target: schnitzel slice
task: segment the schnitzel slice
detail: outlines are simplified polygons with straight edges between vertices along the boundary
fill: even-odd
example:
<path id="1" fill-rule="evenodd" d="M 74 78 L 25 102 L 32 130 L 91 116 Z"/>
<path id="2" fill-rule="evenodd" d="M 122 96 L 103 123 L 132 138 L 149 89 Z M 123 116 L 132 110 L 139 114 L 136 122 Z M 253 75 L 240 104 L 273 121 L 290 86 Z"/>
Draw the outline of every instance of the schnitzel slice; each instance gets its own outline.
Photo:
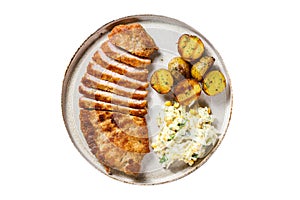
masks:
<path id="1" fill-rule="evenodd" d="M 132 108 L 125 106 L 118 105 L 101 101 L 99 101 L 92 99 L 84 97 L 80 97 L 79 102 L 79 106 L 80 108 L 84 108 L 90 110 L 96 110 L 109 111 L 113 111 L 120 112 L 126 114 L 138 116 L 143 116 L 147 114 L 147 109 L 143 108 L 142 109 Z"/>
<path id="2" fill-rule="evenodd" d="M 90 62 L 87 68 L 87 73 L 98 78 L 102 80 L 108 81 L 116 84 L 122 86 L 135 89 L 143 90 L 147 88 L 148 88 L 149 84 L 148 82 L 145 82 L 133 79 L 124 75 L 121 75 L 110 70 L 104 68 L 99 65 L 91 63 Z"/>
<path id="3" fill-rule="evenodd" d="M 147 33 L 143 26 L 137 23 L 133 23 L 133 24 L 115 26 L 112 30 L 108 35 L 109 41 L 113 44 L 135 55 L 142 57 L 149 58 L 158 48 L 155 43 L 151 36 Z"/>
<path id="4" fill-rule="evenodd" d="M 79 92 L 82 94 L 86 97 L 96 100 L 114 104 L 118 105 L 125 106 L 132 108 L 146 108 L 147 104 L 147 100 L 139 100 L 121 96 L 113 93 L 108 92 L 101 90 L 96 89 L 87 87 L 81 84 L 79 87 Z"/>
<path id="5" fill-rule="evenodd" d="M 134 99 L 144 99 L 147 97 L 148 93 L 148 91 L 144 90 L 138 90 L 131 88 L 124 87 L 104 80 L 99 79 L 86 73 L 82 78 L 81 82 L 87 87 L 93 88 L 106 91 L 109 92 Z"/>
<path id="6" fill-rule="evenodd" d="M 108 41 L 105 41 L 101 46 L 101 48 L 105 54 L 109 57 L 118 61 L 129 65 L 138 68 L 144 68 L 151 64 L 151 59 L 143 58 L 141 58 L 129 53 L 126 51 L 120 48 L 119 48 Z"/>
<path id="7" fill-rule="evenodd" d="M 140 81 L 147 81 L 148 71 L 145 67 L 145 69 L 139 69 L 117 61 L 107 56 L 100 48 L 99 50 L 94 53 L 93 57 L 93 61 L 104 68 L 105 68 L 112 71 Z"/>

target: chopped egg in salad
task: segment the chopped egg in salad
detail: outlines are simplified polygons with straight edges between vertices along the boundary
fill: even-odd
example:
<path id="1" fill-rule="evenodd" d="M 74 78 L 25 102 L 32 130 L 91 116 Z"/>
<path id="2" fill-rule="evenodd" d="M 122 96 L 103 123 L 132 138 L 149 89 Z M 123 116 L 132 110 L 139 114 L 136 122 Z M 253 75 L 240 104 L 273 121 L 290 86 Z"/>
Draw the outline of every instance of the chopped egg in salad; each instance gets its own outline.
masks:
<path id="1" fill-rule="evenodd" d="M 160 129 L 158 135 L 154 139 L 151 145 L 154 151 L 158 156 L 160 160 L 159 161 L 165 168 L 169 168 L 172 163 L 176 161 L 183 161 L 191 166 L 199 158 L 203 158 L 206 154 L 207 147 L 215 144 L 218 138 L 218 132 L 212 124 L 214 120 L 213 116 L 211 114 L 210 108 L 197 105 L 188 110 L 186 106 L 182 106 L 176 102 L 167 101 L 165 104 L 163 115 L 158 117 L 158 124 Z"/>

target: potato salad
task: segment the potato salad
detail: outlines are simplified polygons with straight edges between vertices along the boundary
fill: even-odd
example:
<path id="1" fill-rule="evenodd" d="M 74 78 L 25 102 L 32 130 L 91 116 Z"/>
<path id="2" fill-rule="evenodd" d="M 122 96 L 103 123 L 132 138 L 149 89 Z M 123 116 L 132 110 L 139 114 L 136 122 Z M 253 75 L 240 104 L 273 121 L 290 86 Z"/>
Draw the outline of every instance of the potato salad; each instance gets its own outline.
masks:
<path id="1" fill-rule="evenodd" d="M 158 156 L 160 160 L 159 161 L 165 168 L 169 168 L 172 163 L 176 161 L 182 161 L 191 166 L 199 158 L 203 158 L 206 154 L 207 147 L 214 145 L 218 138 L 218 131 L 212 125 L 214 118 L 211 114 L 210 108 L 197 105 L 188 110 L 187 106 L 182 106 L 176 102 L 166 101 L 163 112 L 158 118 L 158 125 L 160 129 L 158 135 L 154 139 L 151 145 L 154 151 Z"/>

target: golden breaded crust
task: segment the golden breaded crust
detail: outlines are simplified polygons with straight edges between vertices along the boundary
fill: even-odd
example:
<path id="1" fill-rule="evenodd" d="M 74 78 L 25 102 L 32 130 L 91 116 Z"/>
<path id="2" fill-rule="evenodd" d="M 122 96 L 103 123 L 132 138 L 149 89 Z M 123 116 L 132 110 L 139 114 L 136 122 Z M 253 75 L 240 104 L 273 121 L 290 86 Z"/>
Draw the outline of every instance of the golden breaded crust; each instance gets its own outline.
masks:
<path id="1" fill-rule="evenodd" d="M 140 81 L 145 81 L 147 80 L 148 70 L 146 69 L 140 69 L 140 70 L 122 63 L 116 61 L 112 59 L 105 55 L 104 54 L 101 50 L 99 50 L 95 52 L 93 56 L 93 61 L 102 66 L 102 67 L 112 71 Z"/>
<path id="2" fill-rule="evenodd" d="M 121 75 L 119 74 L 104 68 L 99 65 L 95 64 L 90 62 L 87 68 L 87 73 L 96 77 L 102 80 L 108 81 L 124 87 L 142 90 L 148 88 L 149 84 L 148 82 L 144 82 L 133 79 L 128 77 L 124 75 Z"/>
<path id="3" fill-rule="evenodd" d="M 108 41 L 105 41 L 101 46 L 101 48 L 105 54 L 109 57 L 118 61 L 129 65 L 138 68 L 144 68 L 151 64 L 151 60 L 150 59 L 142 58 L 135 56 L 119 48 L 112 44 Z"/>
<path id="4" fill-rule="evenodd" d="M 80 117 L 81 129 L 92 152 L 96 156 L 100 162 L 108 167 L 124 172 L 130 175 L 135 175 L 139 172 L 143 155 L 149 152 L 149 142 L 147 136 L 148 132 L 145 118 L 137 117 L 113 112 L 80 109 Z"/>
<path id="5" fill-rule="evenodd" d="M 104 80 L 99 79 L 86 73 L 82 78 L 81 82 L 87 87 L 98 89 L 110 92 L 116 94 L 126 97 L 129 97 L 135 99 L 143 99 L 147 97 L 148 93 L 148 91 L 142 90 L 136 90 L 131 88 L 127 88 Z"/>
<path id="6" fill-rule="evenodd" d="M 108 92 L 105 91 L 92 88 L 85 87 L 84 85 L 80 85 L 79 88 L 79 92 L 85 96 L 86 97 L 100 101 L 101 101 L 118 105 L 126 106 L 132 108 L 145 108 L 147 105 L 147 100 L 139 100 L 133 99 Z"/>
<path id="7" fill-rule="evenodd" d="M 99 101 L 84 97 L 81 97 L 79 100 L 79 107 L 92 110 L 92 109 L 96 110 L 109 111 L 113 111 L 120 112 L 126 114 L 137 116 L 143 116 L 147 114 L 147 110 L 145 109 L 141 109 L 131 108 L 124 106 L 114 104 L 101 101 Z"/>
<path id="8" fill-rule="evenodd" d="M 147 58 L 149 58 L 158 48 L 152 38 L 140 24 L 136 23 L 132 24 L 115 26 L 108 35 L 109 41 L 113 44 L 135 55 Z"/>

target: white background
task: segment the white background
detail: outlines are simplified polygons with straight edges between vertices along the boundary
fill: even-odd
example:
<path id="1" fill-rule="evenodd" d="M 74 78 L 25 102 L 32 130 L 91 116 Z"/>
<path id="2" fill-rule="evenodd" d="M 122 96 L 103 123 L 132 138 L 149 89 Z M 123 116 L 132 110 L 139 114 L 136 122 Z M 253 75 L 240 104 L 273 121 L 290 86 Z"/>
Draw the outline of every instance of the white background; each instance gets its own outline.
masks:
<path id="1" fill-rule="evenodd" d="M 297 2 L 288 0 L 282 1 L 192 1 L 135 0 L 91 1 L 12 1 L 0 2 L 0 88 L 1 94 L 0 103 L 1 107 L 0 172 L 0 199 L 103 199 L 107 197 L 139 199 L 264 199 L 299 199 L 300 172 L 299 155 L 300 151 L 299 138 L 299 57 L 300 35 L 299 22 L 300 14 Z M 107 177 L 95 169 L 81 156 L 72 143 L 63 124 L 60 103 L 61 88 L 65 70 L 72 56 L 85 39 L 97 29 L 111 20 L 133 14 L 159 14 L 179 19 L 195 28 L 210 40 L 222 56 L 231 76 L 234 96 L 234 106 L 232 120 L 226 136 L 222 144 L 205 165 L 187 177 L 171 183 L 155 186 L 140 186 L 125 184 Z"/>

